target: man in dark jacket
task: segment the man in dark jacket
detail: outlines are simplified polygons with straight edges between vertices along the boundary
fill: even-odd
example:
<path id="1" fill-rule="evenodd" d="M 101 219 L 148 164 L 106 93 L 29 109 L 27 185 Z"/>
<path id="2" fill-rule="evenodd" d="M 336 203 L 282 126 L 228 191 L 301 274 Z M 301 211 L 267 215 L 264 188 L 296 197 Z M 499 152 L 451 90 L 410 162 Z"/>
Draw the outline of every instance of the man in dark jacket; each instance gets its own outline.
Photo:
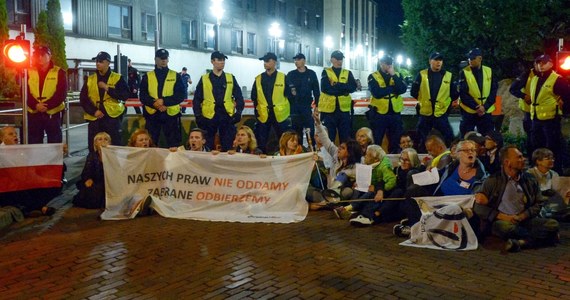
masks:
<path id="1" fill-rule="evenodd" d="M 483 229 L 491 229 L 493 234 L 498 236 L 506 241 L 505 247 L 506 251 L 516 252 L 523 248 L 542 245 L 551 245 L 559 242 L 559 225 L 556 220 L 538 217 L 542 201 L 540 188 L 535 178 L 531 175 L 523 171 L 525 163 L 525 159 L 520 150 L 511 145 L 501 149 L 499 156 L 502 163 L 502 171 L 494 174 L 484 182 L 482 188 L 475 196 L 474 210 L 481 218 L 483 225 L 491 226 Z"/>

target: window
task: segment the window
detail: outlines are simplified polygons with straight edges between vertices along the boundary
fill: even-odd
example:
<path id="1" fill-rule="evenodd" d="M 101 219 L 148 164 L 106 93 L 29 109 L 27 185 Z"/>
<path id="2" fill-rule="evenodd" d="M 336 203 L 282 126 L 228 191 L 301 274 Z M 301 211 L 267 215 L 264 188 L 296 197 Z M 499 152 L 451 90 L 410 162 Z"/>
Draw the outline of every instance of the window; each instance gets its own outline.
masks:
<path id="1" fill-rule="evenodd" d="M 321 16 L 317 14 L 315 17 L 316 25 L 315 27 L 318 32 L 322 32 L 322 20 Z"/>
<path id="2" fill-rule="evenodd" d="M 307 27 L 308 23 L 308 12 L 302 8 L 297 8 L 297 25 L 303 27 Z"/>
<path id="3" fill-rule="evenodd" d="M 310 47 L 309 45 L 305 45 L 305 49 L 304 52 L 303 52 L 306 58 L 306 62 L 308 63 L 312 62 L 310 52 Z"/>
<path id="4" fill-rule="evenodd" d="M 73 0 L 61 0 L 60 3 L 61 7 L 61 11 L 63 19 L 63 24 L 64 30 L 69 31 L 73 31 L 74 23 L 74 17 L 73 19 L 74 11 L 72 1 Z"/>
<path id="5" fill-rule="evenodd" d="M 285 55 L 285 40 L 280 39 L 276 41 L 277 50 L 276 53 L 279 59 L 283 59 Z"/>
<path id="6" fill-rule="evenodd" d="M 194 21 L 181 21 L 181 43 L 183 46 L 196 47 L 197 47 L 197 21 L 193 20 Z"/>
<path id="7" fill-rule="evenodd" d="M 269 38 L 267 39 L 266 48 L 266 52 L 275 52 L 275 42 L 274 38 Z"/>
<path id="8" fill-rule="evenodd" d="M 284 0 L 280 0 L 277 2 L 278 6 L 278 10 L 279 16 L 282 20 L 286 20 L 287 15 L 286 10 L 286 4 Z"/>
<path id="9" fill-rule="evenodd" d="M 246 6 L 247 4 L 247 10 L 251 12 L 256 12 L 257 10 L 256 0 L 247 0 Z"/>
<path id="10" fill-rule="evenodd" d="M 142 13 L 141 16 L 141 32 L 142 40 L 145 41 L 153 41 L 155 40 L 156 20 L 155 16 L 146 13 Z"/>
<path id="11" fill-rule="evenodd" d="M 108 33 L 109 37 L 119 38 L 126 39 L 131 39 L 131 8 L 126 6 L 122 6 L 110 4 L 108 6 Z"/>
<path id="12" fill-rule="evenodd" d="M 315 53 L 316 57 L 316 65 L 317 65 L 321 66 L 323 63 L 323 57 L 321 52 L 321 48 L 317 47 L 315 49 L 316 55 Z"/>
<path id="13" fill-rule="evenodd" d="M 204 23 L 204 30 L 203 34 L 204 38 L 204 48 L 207 49 L 214 49 L 215 45 L 216 32 L 215 32 L 214 28 L 214 24 L 206 23 Z"/>
<path id="14" fill-rule="evenodd" d="M 247 35 L 247 54 L 255 55 L 257 51 L 256 50 L 256 35 L 257 34 L 248 32 Z"/>
<path id="15" fill-rule="evenodd" d="M 243 31 L 241 30 L 232 30 L 231 46 L 232 52 L 243 54 Z"/>
<path id="16" fill-rule="evenodd" d="M 30 1 L 22 0 L 6 0 L 6 6 L 8 14 L 8 19 L 9 25 L 17 25 L 19 31 L 19 25 L 24 24 L 28 27 L 26 28 L 31 28 Z"/>
<path id="17" fill-rule="evenodd" d="M 276 0 L 267 0 L 267 11 L 268 15 L 273 16 L 275 16 L 276 8 Z"/>

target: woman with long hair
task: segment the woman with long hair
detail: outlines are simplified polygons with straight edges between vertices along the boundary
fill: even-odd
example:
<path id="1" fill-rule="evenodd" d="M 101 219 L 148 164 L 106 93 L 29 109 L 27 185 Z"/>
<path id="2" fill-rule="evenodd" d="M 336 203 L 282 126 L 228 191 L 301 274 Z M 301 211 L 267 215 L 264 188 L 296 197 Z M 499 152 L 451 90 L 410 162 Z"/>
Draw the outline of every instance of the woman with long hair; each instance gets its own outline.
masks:
<path id="1" fill-rule="evenodd" d="M 263 153 L 257 146 L 257 141 L 254 133 L 252 129 L 245 125 L 243 125 L 238 128 L 234 142 L 234 150 L 227 151 L 229 154 L 238 153 L 244 153 L 260 155 Z"/>

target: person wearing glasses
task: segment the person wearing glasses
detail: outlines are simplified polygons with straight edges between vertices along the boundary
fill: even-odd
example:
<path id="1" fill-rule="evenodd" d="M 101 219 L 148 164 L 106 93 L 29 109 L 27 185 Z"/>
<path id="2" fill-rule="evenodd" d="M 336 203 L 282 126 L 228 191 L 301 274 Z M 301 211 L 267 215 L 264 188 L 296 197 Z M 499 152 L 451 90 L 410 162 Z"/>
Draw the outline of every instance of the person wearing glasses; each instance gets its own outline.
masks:
<path id="1" fill-rule="evenodd" d="M 483 165 L 477 157 L 476 146 L 474 142 L 470 140 L 465 140 L 458 143 L 456 150 L 456 155 L 457 159 L 450 163 L 442 170 L 440 170 L 440 182 L 435 184 L 426 186 L 411 185 L 406 192 L 406 213 L 408 220 L 406 224 L 399 224 L 394 227 L 394 234 L 401 237 L 405 237 L 409 236 L 412 226 L 420 220 L 421 212 L 417 202 L 412 198 L 417 197 L 430 195 L 435 196 L 468 195 L 473 194 L 478 191 L 486 178 L 487 174 Z"/>

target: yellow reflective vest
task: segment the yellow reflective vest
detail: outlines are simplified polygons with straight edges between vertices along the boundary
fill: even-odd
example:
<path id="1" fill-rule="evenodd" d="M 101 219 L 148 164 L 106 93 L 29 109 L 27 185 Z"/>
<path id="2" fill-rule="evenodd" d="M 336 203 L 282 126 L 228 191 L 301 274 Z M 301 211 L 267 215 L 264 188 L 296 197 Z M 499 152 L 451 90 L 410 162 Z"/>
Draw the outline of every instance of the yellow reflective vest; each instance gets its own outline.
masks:
<path id="1" fill-rule="evenodd" d="M 392 106 L 394 112 L 399 113 L 403 110 L 403 99 L 401 95 L 393 94 L 389 94 L 382 98 L 376 98 L 372 95 L 371 98 L 370 105 L 377 108 L 377 112 L 381 114 L 387 114 L 389 107 L 389 101 L 391 102 Z M 390 80 L 389 84 L 387 85 L 384 79 L 379 71 L 375 71 L 377 72 L 372 73 L 373 78 L 378 82 L 379 87 L 384 88 L 388 86 L 395 86 L 395 83 L 393 77 Z M 400 76 L 397 72 L 394 76 Z"/>
<path id="2" fill-rule="evenodd" d="M 281 122 L 285 120 L 289 117 L 290 113 L 290 104 L 288 98 L 284 95 L 285 87 L 285 74 L 281 72 L 276 71 L 277 73 L 272 95 L 273 109 L 277 122 Z M 257 119 L 262 123 L 266 123 L 268 119 L 269 114 L 268 109 L 268 103 L 266 98 L 263 92 L 261 81 L 262 74 L 256 76 L 257 103 L 256 110 L 258 114 Z"/>
<path id="3" fill-rule="evenodd" d="M 176 72 L 172 70 L 169 70 L 165 80 L 163 88 L 162 95 L 164 97 L 172 96 L 174 93 L 174 88 L 176 80 Z M 150 96 L 154 99 L 158 99 L 158 81 L 154 70 L 147 73 L 148 83 L 148 92 Z M 177 105 L 168 106 L 166 111 L 169 116 L 174 116 L 180 114 L 180 104 L 175 104 Z M 151 107 L 145 105 L 145 109 L 150 115 L 154 114 L 157 110 Z"/>
<path id="4" fill-rule="evenodd" d="M 532 79 L 536 76 L 534 72 L 534 69 L 531 69 L 527 78 L 527 81 L 522 91 L 526 94 L 530 94 L 530 86 Z M 518 105 L 519 107 L 523 112 L 530 113 L 530 105 L 526 103 L 524 99 L 519 99 L 518 101 Z"/>
<path id="5" fill-rule="evenodd" d="M 103 104 L 108 115 L 113 118 L 117 118 L 122 114 L 125 109 L 123 103 L 118 100 L 113 98 L 105 91 L 103 98 Z M 95 107 L 99 107 L 100 100 L 98 83 L 97 72 L 88 77 L 87 83 L 88 91 L 88 96 L 91 101 Z M 121 75 L 115 72 L 111 72 L 108 79 L 106 84 L 107 84 L 109 88 L 114 88 L 117 82 L 121 79 Z M 84 119 L 89 121 L 93 121 L 97 119 L 96 117 L 85 112 L 84 115 Z"/>
<path id="6" fill-rule="evenodd" d="M 420 114 L 426 116 L 431 116 L 440 117 L 446 113 L 451 102 L 450 91 L 451 93 L 451 81 L 452 75 L 450 72 L 446 71 L 442 79 L 441 85 L 436 98 L 435 108 L 435 112 L 433 111 L 431 99 L 431 95 L 429 86 L 428 71 L 427 69 L 420 71 L 421 81 L 419 93 L 418 98 L 418 103 L 420 106 Z"/>
<path id="7" fill-rule="evenodd" d="M 202 114 L 205 118 L 210 119 L 214 118 L 215 110 L 215 99 L 213 93 L 213 87 L 208 73 L 202 76 L 203 93 L 204 97 L 202 104 Z M 235 102 L 233 101 L 232 94 L 234 85 L 232 73 L 225 73 L 226 83 L 226 90 L 224 96 L 224 106 L 227 112 L 230 117 L 234 115 L 235 106 Z"/>
<path id="8" fill-rule="evenodd" d="M 531 102 L 532 103 L 530 113 L 533 120 L 536 118 L 539 120 L 549 120 L 554 118 L 557 114 L 561 114 L 561 112 L 558 108 L 558 102 L 559 96 L 554 93 L 553 89 L 556 81 L 560 76 L 555 72 L 553 70 L 542 86 L 537 97 L 536 94 L 536 89 L 539 77 L 535 76 L 532 78 L 530 86 Z"/>
<path id="9" fill-rule="evenodd" d="M 29 86 L 30 93 L 37 101 L 41 103 L 46 102 L 52 98 L 56 91 L 58 82 L 58 75 L 60 68 L 54 65 L 48 72 L 45 79 L 42 91 L 40 93 L 39 88 L 40 83 L 39 72 L 35 69 L 31 69 L 29 72 L 28 86 Z M 47 114 L 52 115 L 57 113 L 61 111 L 66 107 L 63 102 L 59 105 L 46 111 Z M 30 113 L 39 113 L 34 107 L 29 107 L 28 105 L 27 110 Z"/>
<path id="10" fill-rule="evenodd" d="M 331 113 L 335 111 L 336 107 L 336 102 L 337 96 L 330 95 L 323 92 L 320 94 L 318 107 L 319 111 L 327 113 Z M 338 78 L 332 69 L 333 68 L 325 68 L 326 73 L 330 81 L 334 83 L 347 83 L 349 76 L 349 71 L 346 69 L 342 69 Z M 342 112 L 349 112 L 351 108 L 352 100 L 351 95 L 345 95 L 341 96 L 338 96 L 339 105 Z"/>
<path id="11" fill-rule="evenodd" d="M 480 90 L 476 79 L 469 65 L 463 69 L 465 77 L 469 90 L 469 94 L 474 100 L 478 105 L 484 105 L 490 93 L 491 86 L 492 82 L 492 69 L 486 66 L 482 66 L 483 76 L 482 85 L 483 83 L 482 91 L 482 95 Z M 475 114 L 477 112 L 464 104 L 460 102 L 460 107 L 465 111 L 471 114 Z M 491 113 L 495 110 L 495 106 L 493 105 L 487 109 L 486 113 Z"/>

